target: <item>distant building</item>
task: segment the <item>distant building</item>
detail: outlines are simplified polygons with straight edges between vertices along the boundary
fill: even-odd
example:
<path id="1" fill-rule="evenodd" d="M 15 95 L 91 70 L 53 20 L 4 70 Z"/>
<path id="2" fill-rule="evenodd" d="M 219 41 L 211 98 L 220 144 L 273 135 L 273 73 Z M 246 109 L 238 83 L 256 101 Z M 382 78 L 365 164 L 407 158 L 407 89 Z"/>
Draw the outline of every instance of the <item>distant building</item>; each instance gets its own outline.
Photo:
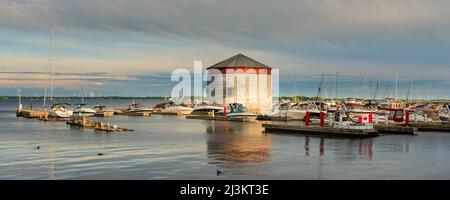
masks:
<path id="1" fill-rule="evenodd" d="M 266 113 L 270 111 L 272 107 L 272 79 L 271 74 L 272 68 L 266 65 L 252 59 L 242 54 L 239 54 L 234 56 L 209 67 L 206 69 L 218 69 L 223 75 L 223 104 L 236 103 L 241 103 L 248 108 L 248 111 L 256 113 Z M 210 77 L 213 74 L 209 74 Z"/>

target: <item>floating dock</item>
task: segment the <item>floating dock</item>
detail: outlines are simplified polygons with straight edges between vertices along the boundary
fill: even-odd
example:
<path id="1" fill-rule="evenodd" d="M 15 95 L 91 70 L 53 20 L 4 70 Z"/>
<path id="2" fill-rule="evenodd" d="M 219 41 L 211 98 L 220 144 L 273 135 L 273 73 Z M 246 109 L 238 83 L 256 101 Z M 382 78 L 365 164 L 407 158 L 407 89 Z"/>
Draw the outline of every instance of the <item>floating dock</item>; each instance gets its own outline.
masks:
<path id="1" fill-rule="evenodd" d="M 450 132 L 450 124 L 446 123 L 415 123 L 410 125 L 410 126 L 415 127 L 419 130 L 417 131 L 432 132 Z"/>
<path id="2" fill-rule="evenodd" d="M 293 121 L 295 120 L 291 118 L 293 117 L 278 117 L 262 116 L 263 115 L 259 116 L 258 115 L 257 120 L 264 121 Z M 302 120 L 298 120 L 296 121 L 300 121 Z"/>
<path id="3" fill-rule="evenodd" d="M 374 137 L 378 136 L 378 132 L 373 129 L 359 129 L 341 128 L 327 127 L 313 126 L 309 126 L 287 125 L 262 124 L 262 126 L 266 132 L 271 132 L 294 133 L 304 134 L 317 135 L 323 135 L 339 137 L 357 137 L 361 138 L 368 137 Z"/>
<path id="4" fill-rule="evenodd" d="M 100 117 L 111 117 L 113 116 L 115 112 L 113 111 L 102 111 L 104 112 L 97 113 L 93 116 Z"/>
<path id="5" fill-rule="evenodd" d="M 94 129 L 100 131 L 112 132 L 115 131 L 134 131 L 129 129 L 117 127 L 116 125 L 110 125 L 109 123 L 103 122 L 99 122 L 92 120 L 85 118 L 87 117 L 77 116 L 72 116 L 67 122 L 67 124 L 81 127 L 86 128 Z"/>
<path id="6" fill-rule="evenodd" d="M 150 112 L 131 112 L 120 110 L 116 110 L 115 113 L 117 113 L 119 115 L 135 116 L 142 116 L 146 117 L 151 115 L 153 113 L 149 111 Z"/>
<path id="7" fill-rule="evenodd" d="M 222 116 L 217 116 L 199 115 L 189 115 L 185 117 L 188 119 L 196 119 L 209 120 L 226 121 L 244 122 L 254 121 L 251 119 L 246 117 L 234 118 Z"/>
<path id="8" fill-rule="evenodd" d="M 181 111 L 169 112 L 159 111 L 155 111 L 153 112 L 152 113 L 152 114 L 161 115 L 176 115 L 180 116 L 184 115 L 188 115 L 192 113 L 192 111 Z"/>
<path id="9" fill-rule="evenodd" d="M 374 127 L 377 132 L 381 134 L 391 134 L 410 135 L 416 135 L 417 128 L 409 126 L 409 127 L 404 126 L 388 125 L 375 125 Z"/>
<path id="10" fill-rule="evenodd" d="M 48 118 L 49 112 L 45 110 L 35 110 L 21 109 L 16 111 L 16 116 L 20 117 L 33 118 Z"/>

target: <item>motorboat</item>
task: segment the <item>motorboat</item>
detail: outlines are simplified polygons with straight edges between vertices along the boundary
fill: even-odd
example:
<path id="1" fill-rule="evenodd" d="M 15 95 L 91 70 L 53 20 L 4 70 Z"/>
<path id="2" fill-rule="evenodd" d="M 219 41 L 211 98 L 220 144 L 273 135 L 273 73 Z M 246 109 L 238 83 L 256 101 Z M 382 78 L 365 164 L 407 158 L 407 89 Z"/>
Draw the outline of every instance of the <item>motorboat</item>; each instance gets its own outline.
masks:
<path id="1" fill-rule="evenodd" d="M 66 108 L 66 105 L 69 105 L 70 107 L 70 104 L 64 103 L 59 104 L 57 103 L 58 104 L 53 104 L 50 109 L 49 115 L 50 117 L 61 118 L 68 118 L 73 115 L 73 111 L 70 110 Z"/>
<path id="2" fill-rule="evenodd" d="M 172 101 L 169 101 L 169 102 L 158 104 L 157 105 L 153 107 L 154 111 L 154 112 L 165 113 L 174 113 L 178 114 L 187 115 L 191 114 L 194 110 L 194 108 L 192 108 L 176 104 Z"/>
<path id="3" fill-rule="evenodd" d="M 94 108 L 95 112 L 96 112 L 95 116 L 108 117 L 110 117 L 114 115 L 114 110 L 112 109 L 107 109 L 106 106 L 98 105 L 97 104 Z"/>
<path id="4" fill-rule="evenodd" d="M 444 104 L 446 105 L 439 106 L 437 110 L 439 111 L 439 117 L 441 121 L 449 121 L 450 115 L 450 104 Z"/>
<path id="5" fill-rule="evenodd" d="M 93 109 L 85 107 L 87 105 L 85 104 L 79 104 L 78 103 L 77 108 L 74 109 L 73 112 L 74 115 L 83 116 L 94 116 L 96 113 L 97 112 Z"/>
<path id="6" fill-rule="evenodd" d="M 224 110 L 217 112 L 219 113 L 223 113 L 223 115 L 229 118 L 246 118 L 250 120 L 256 120 L 258 116 L 258 115 L 253 113 L 247 112 L 247 109 L 242 105 L 244 104 L 236 103 L 232 103 L 227 106 L 227 110 L 223 109 Z"/>
<path id="7" fill-rule="evenodd" d="M 149 112 L 149 113 L 153 112 L 154 109 L 151 108 L 141 107 L 139 103 L 135 103 L 134 100 L 130 105 L 129 103 L 129 107 L 127 111 L 129 113 L 140 113 Z"/>
<path id="8" fill-rule="evenodd" d="M 317 106 L 316 104 L 308 102 L 303 102 L 299 103 L 283 103 L 273 109 L 277 109 L 275 110 L 274 110 L 267 116 L 272 117 L 285 117 L 290 118 L 294 120 L 304 120 L 305 117 L 307 112 L 309 112 L 311 117 L 315 118 L 316 117 L 320 117 L 320 110 Z"/>
<path id="9" fill-rule="evenodd" d="M 213 113 L 216 115 L 223 115 L 224 108 L 225 107 L 221 105 L 209 104 L 207 102 L 203 102 L 193 105 L 194 109 L 190 114 L 191 115 L 197 115 L 195 116 L 202 115 L 209 115 L 209 113 Z"/>

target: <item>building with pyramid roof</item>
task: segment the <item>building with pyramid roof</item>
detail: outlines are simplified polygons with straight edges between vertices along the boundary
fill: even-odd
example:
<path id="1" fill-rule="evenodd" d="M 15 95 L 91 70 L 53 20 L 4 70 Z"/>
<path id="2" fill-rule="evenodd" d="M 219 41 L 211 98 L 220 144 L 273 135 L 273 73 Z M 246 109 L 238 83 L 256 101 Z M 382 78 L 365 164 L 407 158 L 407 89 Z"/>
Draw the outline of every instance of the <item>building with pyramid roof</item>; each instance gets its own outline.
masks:
<path id="1" fill-rule="evenodd" d="M 247 107 L 248 111 L 260 114 L 270 112 L 272 105 L 272 79 L 271 74 L 272 68 L 264 64 L 242 54 L 238 54 L 211 66 L 206 69 L 209 70 L 208 76 L 213 76 L 218 73 L 222 74 L 223 80 L 223 92 L 221 97 L 224 105 L 232 103 L 240 103 Z M 207 87 L 207 94 L 215 95 L 215 92 L 209 91 Z M 208 77 L 211 81 L 213 78 Z M 208 82 L 209 85 L 212 82 Z"/>

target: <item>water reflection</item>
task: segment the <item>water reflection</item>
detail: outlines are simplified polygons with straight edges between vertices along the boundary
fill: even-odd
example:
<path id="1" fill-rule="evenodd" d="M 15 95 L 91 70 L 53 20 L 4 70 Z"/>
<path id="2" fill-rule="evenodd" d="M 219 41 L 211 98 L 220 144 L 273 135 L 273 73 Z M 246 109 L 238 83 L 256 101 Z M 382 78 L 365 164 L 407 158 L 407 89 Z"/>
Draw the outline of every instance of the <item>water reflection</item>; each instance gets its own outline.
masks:
<path id="1" fill-rule="evenodd" d="M 221 121 L 217 121 L 215 122 L 211 122 L 207 128 L 206 132 L 208 133 L 207 142 L 207 150 L 208 158 L 214 160 L 209 164 L 217 164 L 217 166 L 228 169 L 257 166 L 269 163 L 271 160 L 271 154 L 272 140 L 270 134 L 261 134 L 262 130 L 260 124 L 252 123 L 241 123 Z M 265 173 L 260 170 L 256 172 L 246 171 L 242 173 Z"/>
<path id="2" fill-rule="evenodd" d="M 371 138 L 367 139 L 365 139 L 359 140 L 358 149 L 358 154 L 363 157 L 367 157 L 370 161 L 372 159 L 373 155 L 373 139 Z"/>
<path id="3" fill-rule="evenodd" d="M 358 140 L 350 139 L 341 139 L 340 143 L 336 143 L 337 138 L 330 138 L 329 141 L 333 143 L 328 145 L 331 146 L 328 150 L 333 150 L 331 151 L 337 155 L 341 160 L 353 160 L 358 159 L 357 155 L 363 158 L 365 157 L 371 160 L 373 156 L 373 138 L 365 139 L 356 139 Z M 304 145 L 305 155 L 309 157 L 312 148 L 314 147 L 314 141 L 311 145 L 311 136 L 304 136 Z M 319 156 L 324 156 L 327 150 L 326 146 L 326 138 L 320 137 L 318 142 Z M 406 146 L 405 151 L 407 152 L 409 147 L 408 143 L 403 145 Z M 356 145 L 357 149 L 354 148 Z M 339 144 L 343 143 L 343 145 Z"/>

